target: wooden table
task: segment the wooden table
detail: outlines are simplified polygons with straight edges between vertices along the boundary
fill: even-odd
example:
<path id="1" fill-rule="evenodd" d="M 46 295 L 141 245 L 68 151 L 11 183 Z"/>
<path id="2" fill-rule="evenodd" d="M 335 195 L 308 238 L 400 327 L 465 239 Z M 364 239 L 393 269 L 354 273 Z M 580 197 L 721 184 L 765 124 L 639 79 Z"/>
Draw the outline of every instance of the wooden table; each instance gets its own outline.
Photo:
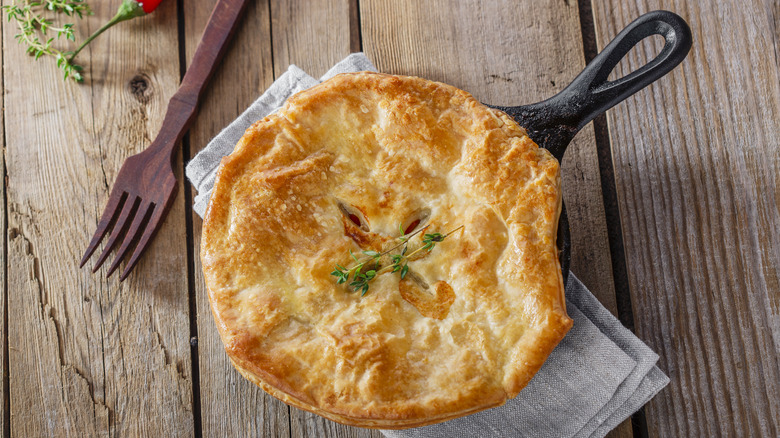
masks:
<path id="1" fill-rule="evenodd" d="M 230 51 L 207 92 L 197 120 L 175 165 L 181 181 L 183 165 L 293 62 L 317 77 L 350 52 L 362 50 L 385 72 L 416 75 L 453 84 L 492 104 L 523 104 L 538 101 L 562 89 L 619 30 L 643 12 L 664 8 L 684 16 L 693 28 L 694 46 L 687 60 L 671 74 L 620 105 L 579 133 L 563 161 L 565 192 L 573 236 L 573 270 L 610 310 L 660 355 L 659 366 L 671 377 L 671 384 L 611 436 L 779 436 L 780 424 L 780 4 L 777 0 L 599 0 L 475 1 L 257 0 L 248 9 Z M 158 132 L 168 99 L 176 90 L 215 0 L 166 0 L 154 15 L 120 25 L 99 38 L 82 57 L 89 71 L 84 85 L 63 82 L 50 60 L 34 63 L 13 40 L 16 30 L 3 19 L 2 139 L 5 150 L 2 227 L 4 231 L 2 356 L 4 415 L 0 416 L 4 436 L 324 436 L 379 437 L 380 433 L 341 426 L 277 402 L 238 375 L 228 362 L 211 317 L 198 256 L 201 221 L 191 210 L 193 189 L 182 183 L 174 207 L 141 263 L 125 283 L 77 267 L 123 159 L 143 149 Z M 82 36 L 113 15 L 120 1 L 92 2 L 96 13 L 77 27 Z M 622 75 L 648 60 L 658 48 L 649 41 L 639 46 L 618 69 Z"/>

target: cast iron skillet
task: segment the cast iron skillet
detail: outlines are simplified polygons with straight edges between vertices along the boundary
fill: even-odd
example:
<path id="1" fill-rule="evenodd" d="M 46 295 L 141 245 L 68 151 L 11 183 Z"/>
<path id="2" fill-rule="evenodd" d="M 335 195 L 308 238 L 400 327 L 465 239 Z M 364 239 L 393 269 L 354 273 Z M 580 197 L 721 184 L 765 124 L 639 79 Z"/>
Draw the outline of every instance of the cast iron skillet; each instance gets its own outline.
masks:
<path id="1" fill-rule="evenodd" d="M 527 131 L 531 139 L 551 152 L 560 162 L 568 145 L 579 130 L 597 116 L 663 76 L 674 68 L 687 56 L 692 44 L 692 36 L 688 24 L 679 16 L 671 12 L 658 10 L 644 14 L 631 23 L 606 46 L 564 90 L 547 100 L 529 105 L 510 107 L 487 105 L 505 112 Z M 623 57 L 640 41 L 652 35 L 664 36 L 665 44 L 659 55 L 647 64 L 627 75 L 614 81 L 607 81 L 608 76 Z M 564 284 L 567 282 L 571 257 L 570 231 L 564 204 L 559 221 L 557 241 Z"/>

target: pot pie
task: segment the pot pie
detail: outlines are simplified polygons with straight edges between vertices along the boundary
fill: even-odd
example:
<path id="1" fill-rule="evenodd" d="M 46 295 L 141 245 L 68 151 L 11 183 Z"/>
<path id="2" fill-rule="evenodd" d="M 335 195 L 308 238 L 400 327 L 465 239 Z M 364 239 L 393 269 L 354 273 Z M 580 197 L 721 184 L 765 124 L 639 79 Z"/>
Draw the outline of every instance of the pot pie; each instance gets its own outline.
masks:
<path id="1" fill-rule="evenodd" d="M 564 291 L 555 240 L 561 203 L 559 163 L 548 151 L 538 147 L 508 115 L 480 104 L 469 94 L 451 86 L 418 78 L 364 72 L 341 75 L 294 96 L 277 112 L 249 127 L 233 153 L 222 160 L 204 222 L 201 255 L 213 313 L 228 355 L 240 373 L 281 401 L 347 425 L 394 429 L 428 425 L 501 405 L 524 388 L 573 323 L 566 313 Z M 362 275 L 373 269 L 368 291 L 350 284 L 355 274 L 340 285 L 334 269 L 350 269 L 367 258 Z M 400 260 L 407 267 L 403 273 L 387 267 Z"/>

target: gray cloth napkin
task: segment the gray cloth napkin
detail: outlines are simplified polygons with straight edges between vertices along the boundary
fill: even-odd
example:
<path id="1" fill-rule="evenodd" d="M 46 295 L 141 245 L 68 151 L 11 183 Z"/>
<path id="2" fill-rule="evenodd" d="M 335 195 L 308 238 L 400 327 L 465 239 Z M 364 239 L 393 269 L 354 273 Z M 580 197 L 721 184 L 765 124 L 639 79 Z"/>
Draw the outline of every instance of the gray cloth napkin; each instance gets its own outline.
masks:
<path id="1" fill-rule="evenodd" d="M 611 315 L 572 273 L 566 288 L 567 310 L 575 324 L 525 389 L 514 399 L 499 407 L 436 425 L 398 431 L 382 431 L 387 436 L 393 438 L 525 437 L 545 438 L 580 437 L 602 437 L 646 403 L 670 381 L 655 364 L 659 357 Z M 187 166 L 186 175 L 198 191 L 193 208 L 200 216 L 204 214 L 221 158 L 231 153 L 248 126 L 279 108 L 288 97 L 343 72 L 377 70 L 363 53 L 355 53 L 337 64 L 318 81 L 293 65 L 237 119 L 216 136 Z"/>

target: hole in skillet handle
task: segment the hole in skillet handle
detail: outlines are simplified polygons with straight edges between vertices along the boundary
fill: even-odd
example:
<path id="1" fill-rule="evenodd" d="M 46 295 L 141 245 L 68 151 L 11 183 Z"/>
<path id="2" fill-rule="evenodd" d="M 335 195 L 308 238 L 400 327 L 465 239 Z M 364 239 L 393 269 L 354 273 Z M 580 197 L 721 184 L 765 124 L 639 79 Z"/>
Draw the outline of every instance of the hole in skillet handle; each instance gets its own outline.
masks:
<path id="1" fill-rule="evenodd" d="M 659 10 L 644 14 L 631 23 L 606 46 L 563 91 L 544 101 L 528 105 L 511 107 L 487 105 L 505 112 L 527 130 L 529 137 L 539 145 L 549 150 L 560 162 L 568 145 L 579 130 L 594 118 L 668 73 L 683 61 L 692 47 L 692 37 L 690 27 L 680 16 L 668 11 Z M 614 81 L 608 81 L 609 75 L 630 50 L 644 39 L 654 35 L 661 35 L 665 41 L 664 47 L 656 57 L 640 68 Z M 564 204 L 560 217 L 557 240 L 565 285 L 568 279 L 569 264 L 571 257 L 569 228 Z"/>
<path id="2" fill-rule="evenodd" d="M 559 259 L 563 280 L 564 289 L 568 283 L 568 275 L 570 270 L 571 254 L 571 240 L 570 231 L 565 203 L 562 203 L 561 213 L 560 213 L 557 232 L 556 243 L 558 247 L 559 254 Z"/>

